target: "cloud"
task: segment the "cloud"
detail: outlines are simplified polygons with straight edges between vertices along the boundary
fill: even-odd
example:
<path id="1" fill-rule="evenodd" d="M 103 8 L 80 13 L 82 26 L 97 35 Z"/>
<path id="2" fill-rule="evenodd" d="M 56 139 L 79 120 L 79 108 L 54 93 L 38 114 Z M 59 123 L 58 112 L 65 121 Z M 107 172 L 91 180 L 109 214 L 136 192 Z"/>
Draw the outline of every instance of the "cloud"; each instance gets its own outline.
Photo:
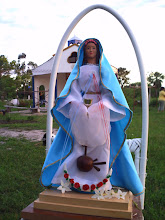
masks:
<path id="1" fill-rule="evenodd" d="M 0 17 L 0 24 L 6 24 L 13 25 L 15 23 L 11 20 L 5 20 L 4 18 Z"/>
<path id="2" fill-rule="evenodd" d="M 112 8 L 122 16 L 129 25 L 135 36 L 144 59 L 146 71 L 156 71 L 165 72 L 164 60 L 165 43 L 164 45 L 165 34 L 163 30 L 165 17 L 164 0 L 160 0 L 154 1 L 150 0 L 101 0 L 90 0 L 63 0 L 59 1 L 51 0 L 31 0 L 27 1 L 15 0 L 16 1 L 10 0 L 7 1 L 2 1 L 0 11 L 0 30 L 1 28 L 0 43 L 1 53 L 9 57 L 10 60 L 17 59 L 19 53 L 26 53 L 28 61 L 34 61 L 39 65 L 49 59 L 56 51 L 60 41 L 65 31 L 76 16 L 84 9 L 93 4 L 103 4 Z M 69 37 L 70 39 L 74 34 L 83 40 L 89 37 L 95 37 L 99 39 L 103 45 L 104 51 L 111 64 L 117 67 L 124 67 L 131 71 L 132 78 L 139 80 L 139 72 L 135 54 L 129 38 L 120 23 L 111 15 L 103 10 L 97 9 L 86 15 L 78 24 Z"/>

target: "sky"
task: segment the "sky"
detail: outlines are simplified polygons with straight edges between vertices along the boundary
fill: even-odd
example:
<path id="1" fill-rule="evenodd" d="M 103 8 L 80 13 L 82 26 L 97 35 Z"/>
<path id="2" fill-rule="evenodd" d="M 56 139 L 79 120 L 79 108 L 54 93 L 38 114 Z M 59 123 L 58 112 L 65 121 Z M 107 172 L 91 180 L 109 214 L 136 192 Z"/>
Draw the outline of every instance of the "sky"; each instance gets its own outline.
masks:
<path id="1" fill-rule="evenodd" d="M 25 63 L 32 61 L 40 65 L 52 57 L 56 52 L 62 37 L 70 24 L 79 13 L 84 9 L 95 4 L 103 4 L 113 9 L 125 20 L 132 32 L 135 38 L 141 53 L 146 75 L 147 76 L 152 72 L 159 72 L 165 74 L 165 67 L 164 63 L 165 57 L 165 32 L 164 28 L 165 18 L 165 0 L 59 0 L 30 0 L 26 1 L 18 0 L 8 0 L 6 1 L 0 0 L 0 55 L 5 55 L 8 59 L 8 61 L 17 60 L 20 53 L 26 53 Z M 104 53 L 111 65 L 125 68 L 131 72 L 129 76 L 132 82 L 140 82 L 140 74 L 134 50 L 131 42 L 126 32 L 118 20 L 112 14 L 100 9 L 95 9 L 87 14 L 77 25 L 69 36 L 68 40 L 75 35 L 79 38 L 83 40 L 87 38 L 92 37 L 99 39 L 103 47 Z"/>

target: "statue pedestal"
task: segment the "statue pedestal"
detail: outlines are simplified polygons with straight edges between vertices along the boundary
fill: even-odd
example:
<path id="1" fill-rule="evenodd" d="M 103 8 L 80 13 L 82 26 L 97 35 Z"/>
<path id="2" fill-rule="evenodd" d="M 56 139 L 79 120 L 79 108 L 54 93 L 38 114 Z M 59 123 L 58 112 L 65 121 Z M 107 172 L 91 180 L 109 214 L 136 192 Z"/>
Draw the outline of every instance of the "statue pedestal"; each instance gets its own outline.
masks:
<path id="1" fill-rule="evenodd" d="M 137 212 L 133 214 L 132 203 L 132 197 L 133 199 L 132 193 L 128 192 L 125 199 L 126 200 L 114 198 L 111 199 L 99 200 L 91 198 L 92 194 L 85 194 L 74 192 L 67 192 L 64 194 L 57 190 L 45 190 L 39 194 L 39 198 L 36 200 L 21 212 L 21 217 L 24 219 L 41 219 L 47 220 L 58 219 L 62 220 L 67 219 L 80 219 L 93 220 L 105 220 L 109 219 L 113 220 L 126 219 L 135 219 L 142 220 L 142 213 L 141 218 Z"/>

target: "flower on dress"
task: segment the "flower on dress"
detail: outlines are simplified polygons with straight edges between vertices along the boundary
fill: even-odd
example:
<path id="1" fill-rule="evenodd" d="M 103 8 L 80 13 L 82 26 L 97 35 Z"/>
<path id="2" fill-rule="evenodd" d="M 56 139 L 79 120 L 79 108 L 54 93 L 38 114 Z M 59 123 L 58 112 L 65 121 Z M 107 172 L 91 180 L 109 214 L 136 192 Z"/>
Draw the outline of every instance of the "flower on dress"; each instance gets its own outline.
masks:
<path id="1" fill-rule="evenodd" d="M 62 193 L 65 193 L 67 191 L 71 191 L 70 186 L 69 188 L 70 184 L 68 181 L 64 183 L 62 179 L 61 181 L 61 185 L 56 189 L 61 190 Z"/>
<path id="2" fill-rule="evenodd" d="M 95 189 L 95 194 L 91 197 L 94 198 L 95 198 L 99 200 L 101 199 L 105 199 L 103 193 L 104 193 L 104 189 L 98 190 L 99 189 Z"/>
<path id="3" fill-rule="evenodd" d="M 85 191 L 89 189 L 89 185 L 88 184 L 84 184 L 86 185 L 83 185 L 83 190 L 85 190 Z"/>
<path id="4" fill-rule="evenodd" d="M 92 183 L 91 188 L 92 191 L 95 190 L 96 187 L 94 183 L 93 185 Z"/>
<path id="5" fill-rule="evenodd" d="M 104 185 L 108 180 L 109 179 L 104 179 L 103 181 Z"/>
<path id="6" fill-rule="evenodd" d="M 115 194 L 114 190 L 109 190 L 111 191 L 105 191 L 105 198 L 111 199 L 111 198 L 115 197 L 116 192 Z"/>
<path id="7" fill-rule="evenodd" d="M 74 179 L 70 179 L 70 183 L 73 184 L 74 184 Z"/>
<path id="8" fill-rule="evenodd" d="M 69 175 L 70 174 L 65 173 L 64 176 L 64 178 L 68 179 Z"/>
<path id="9" fill-rule="evenodd" d="M 116 194 L 115 192 L 115 196 L 116 198 L 125 200 L 125 195 L 126 197 L 127 192 L 122 192 L 119 188 Z"/>
<path id="10" fill-rule="evenodd" d="M 77 181 L 74 185 L 74 186 L 76 189 L 80 188 L 80 185 Z"/>
<path id="11" fill-rule="evenodd" d="M 104 184 L 101 182 L 100 181 L 97 185 L 98 188 L 102 186 Z"/>

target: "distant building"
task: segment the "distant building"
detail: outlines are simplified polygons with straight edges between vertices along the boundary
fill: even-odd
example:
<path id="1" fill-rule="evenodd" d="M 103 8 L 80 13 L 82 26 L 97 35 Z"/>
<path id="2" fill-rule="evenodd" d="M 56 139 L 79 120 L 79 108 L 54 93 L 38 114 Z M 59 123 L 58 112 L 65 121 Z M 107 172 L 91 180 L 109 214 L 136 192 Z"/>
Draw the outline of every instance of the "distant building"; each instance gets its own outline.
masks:
<path id="1" fill-rule="evenodd" d="M 32 70 L 33 90 L 33 107 L 39 106 L 43 104 L 47 107 L 48 100 L 49 86 L 50 76 L 54 62 L 55 56 L 54 54 L 50 59 L 36 68 Z M 63 50 L 58 70 L 57 75 L 57 79 L 55 91 L 55 98 L 59 96 L 75 64 L 77 60 L 77 53 L 79 45 L 82 41 L 83 40 L 81 40 L 75 36 L 69 40 L 68 41 L 68 47 Z M 117 74 L 118 70 L 114 67 L 112 66 L 113 71 Z"/>

